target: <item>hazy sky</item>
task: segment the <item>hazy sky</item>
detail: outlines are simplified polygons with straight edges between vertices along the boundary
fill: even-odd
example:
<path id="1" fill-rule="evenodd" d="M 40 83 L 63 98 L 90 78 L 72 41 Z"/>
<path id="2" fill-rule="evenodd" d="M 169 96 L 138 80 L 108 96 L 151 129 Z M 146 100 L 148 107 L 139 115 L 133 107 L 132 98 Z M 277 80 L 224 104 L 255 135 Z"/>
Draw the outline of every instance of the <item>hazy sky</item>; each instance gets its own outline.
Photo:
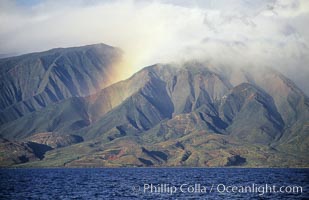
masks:
<path id="1" fill-rule="evenodd" d="M 51 48 L 60 47 L 77 46 L 101 42 L 122 48 L 125 52 L 128 71 L 130 74 L 147 65 L 160 62 L 183 61 L 191 59 L 206 59 L 218 64 L 245 67 L 270 66 L 280 71 L 292 79 L 309 95 L 309 88 L 309 0 L 191 0 L 152 0 L 121 0 L 117 1 L 107 0 L 102 1 L 96 0 L 70 0 L 62 1 L 52 0 L 48 1 L 38 0 L 0 0 L 0 54 L 23 53 L 46 50 Z"/>

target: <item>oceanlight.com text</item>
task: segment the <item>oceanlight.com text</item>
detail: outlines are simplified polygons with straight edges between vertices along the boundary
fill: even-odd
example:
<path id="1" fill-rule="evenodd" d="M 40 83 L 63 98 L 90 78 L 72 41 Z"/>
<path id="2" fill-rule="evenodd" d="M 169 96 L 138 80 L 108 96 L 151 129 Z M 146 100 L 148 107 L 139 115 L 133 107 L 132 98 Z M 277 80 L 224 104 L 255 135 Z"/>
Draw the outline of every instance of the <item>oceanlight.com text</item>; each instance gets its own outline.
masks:
<path id="1" fill-rule="evenodd" d="M 153 194 L 163 194 L 163 193 L 167 194 L 172 195 L 176 193 L 203 193 L 205 194 L 210 193 L 214 193 L 216 192 L 221 194 L 228 193 L 254 193 L 260 196 L 267 194 L 275 193 L 288 194 L 296 194 L 303 193 L 303 187 L 295 185 L 286 185 L 264 184 L 256 184 L 254 183 L 246 185 L 229 185 L 220 183 L 216 184 L 206 185 L 198 183 L 190 184 L 185 184 L 187 183 L 177 185 L 167 184 L 166 183 L 158 184 L 146 183 L 142 187 L 138 186 L 133 186 L 132 189 L 135 192 L 139 192 Z"/>

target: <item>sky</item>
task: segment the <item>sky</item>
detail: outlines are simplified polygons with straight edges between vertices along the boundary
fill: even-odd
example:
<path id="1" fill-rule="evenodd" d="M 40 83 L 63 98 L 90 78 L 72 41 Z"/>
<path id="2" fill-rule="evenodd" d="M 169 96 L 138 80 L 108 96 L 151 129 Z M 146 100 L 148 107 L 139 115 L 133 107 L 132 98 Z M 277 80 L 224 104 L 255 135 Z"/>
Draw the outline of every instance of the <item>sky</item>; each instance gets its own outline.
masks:
<path id="1" fill-rule="evenodd" d="M 103 43 L 123 49 L 124 53 L 124 62 L 122 66 L 125 78 L 145 66 L 157 63 L 176 62 L 181 62 L 193 59 L 206 60 L 217 65 L 228 65 L 234 67 L 271 67 L 278 70 L 293 80 L 308 96 L 309 92 L 309 25 L 309 0 L 303 0 L 173 0 L 68 0 L 64 1 L 56 0 L 0 0 L 0 54 L 20 54 L 60 47 L 80 46 L 97 43 Z"/>

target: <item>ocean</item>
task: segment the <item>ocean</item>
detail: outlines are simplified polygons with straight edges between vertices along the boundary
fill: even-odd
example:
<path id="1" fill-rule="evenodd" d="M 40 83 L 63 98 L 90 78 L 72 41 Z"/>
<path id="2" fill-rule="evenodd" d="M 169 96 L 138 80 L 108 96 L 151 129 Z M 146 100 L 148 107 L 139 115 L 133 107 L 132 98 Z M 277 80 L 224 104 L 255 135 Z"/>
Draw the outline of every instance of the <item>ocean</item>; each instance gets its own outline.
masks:
<path id="1" fill-rule="evenodd" d="M 0 199 L 108 199 L 106 200 L 115 199 L 309 199 L 309 169 L 286 169 L 260 168 L 256 169 L 238 168 L 49 168 L 47 169 L 0 169 Z"/>

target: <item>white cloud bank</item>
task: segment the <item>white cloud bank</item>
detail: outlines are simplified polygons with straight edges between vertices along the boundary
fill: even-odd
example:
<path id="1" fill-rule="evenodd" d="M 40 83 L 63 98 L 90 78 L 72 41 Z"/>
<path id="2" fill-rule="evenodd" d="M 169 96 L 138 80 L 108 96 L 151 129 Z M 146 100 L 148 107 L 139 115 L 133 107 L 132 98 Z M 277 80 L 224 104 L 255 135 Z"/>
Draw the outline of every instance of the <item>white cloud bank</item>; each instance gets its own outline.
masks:
<path id="1" fill-rule="evenodd" d="M 237 66 L 270 66 L 277 69 L 295 81 L 309 95 L 309 26 L 309 0 L 216 0 L 176 1 L 168 0 L 154 1 L 138 0 L 100 1 L 96 0 L 90 1 L 42 1 L 31 6 L 23 6 L 13 1 L 7 0 L 0 0 L 0 55 L 14 52 L 21 53 L 46 50 L 51 48 L 60 47 L 76 46 L 101 42 L 122 48 L 126 54 L 127 66 L 130 74 L 147 65 L 161 62 L 182 61 L 195 58 L 210 60 L 217 64 Z"/>

